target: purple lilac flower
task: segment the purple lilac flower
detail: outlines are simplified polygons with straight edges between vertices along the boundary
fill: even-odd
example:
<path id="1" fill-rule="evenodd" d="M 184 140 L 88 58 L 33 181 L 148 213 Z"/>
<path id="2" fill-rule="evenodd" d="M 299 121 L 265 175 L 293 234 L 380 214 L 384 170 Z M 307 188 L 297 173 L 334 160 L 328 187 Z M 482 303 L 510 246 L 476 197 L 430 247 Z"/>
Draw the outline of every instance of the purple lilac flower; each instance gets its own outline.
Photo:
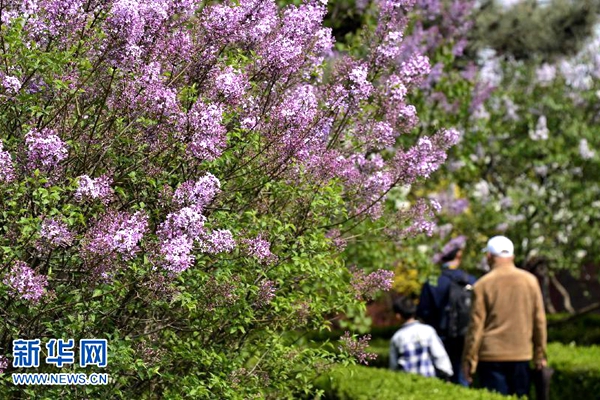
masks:
<path id="1" fill-rule="evenodd" d="M 40 236 L 53 246 L 70 246 L 73 240 L 74 236 L 68 229 L 67 225 L 63 222 L 55 218 L 48 218 L 43 221 L 41 227 L 40 232 Z"/>
<path id="2" fill-rule="evenodd" d="M 42 168 L 46 170 L 52 169 L 61 161 L 67 157 L 68 153 L 66 144 L 57 136 L 53 130 L 45 128 L 40 131 L 34 128 L 25 135 L 25 142 L 28 148 L 28 157 L 31 167 L 36 168 Z"/>
<path id="3" fill-rule="evenodd" d="M 201 250 L 206 253 L 212 254 L 216 254 L 224 252 L 229 252 L 235 248 L 235 242 L 232 233 L 228 230 L 216 230 L 201 239 L 200 246 Z"/>
<path id="4" fill-rule="evenodd" d="M 389 92 L 391 99 L 395 101 L 400 102 L 404 101 L 408 91 L 404 83 L 401 78 L 397 75 L 391 75 L 388 79 L 387 84 L 389 88 Z"/>
<path id="5" fill-rule="evenodd" d="M 395 272 L 381 269 L 367 275 L 363 270 L 354 267 L 350 269 L 352 276 L 350 282 L 357 298 L 367 300 L 372 299 L 378 291 L 387 291 L 391 288 Z"/>
<path id="6" fill-rule="evenodd" d="M 173 196 L 173 199 L 175 203 L 181 206 L 188 205 L 193 205 L 202 209 L 209 204 L 220 190 L 220 181 L 213 175 L 208 173 L 196 181 L 188 181 L 181 184 L 176 190 Z"/>
<path id="7" fill-rule="evenodd" d="M 164 259 L 163 268 L 164 268 L 173 272 L 180 273 L 188 269 L 193 265 L 195 258 L 193 254 L 191 254 L 193 247 L 193 240 L 184 235 L 164 240 L 160 243 L 160 254 Z"/>
<path id="8" fill-rule="evenodd" d="M 226 136 L 225 138 L 226 130 L 222 123 L 223 106 L 219 104 L 213 104 L 207 105 L 198 100 L 187 113 L 180 123 L 184 129 L 186 129 L 189 135 L 189 141 L 187 145 L 187 151 L 193 156 L 202 160 L 212 160 L 220 156 L 225 146 Z"/>
<path id="9" fill-rule="evenodd" d="M 431 69 L 428 57 L 422 55 L 416 54 L 407 61 L 402 63 L 400 71 L 403 76 L 403 80 L 405 83 L 417 85 L 421 83 L 426 76 L 430 73 Z"/>
<path id="10" fill-rule="evenodd" d="M 8 93 L 13 94 L 14 94 L 18 93 L 21 87 L 21 83 L 19 79 L 16 77 L 8 75 L 4 76 L 2 80 L 2 84 Z"/>
<path id="11" fill-rule="evenodd" d="M 215 86 L 217 89 L 229 102 L 236 101 L 243 95 L 248 85 L 243 75 L 235 70 L 231 67 L 228 67 L 215 78 Z"/>
<path id="12" fill-rule="evenodd" d="M 340 339 L 341 345 L 339 346 L 339 350 L 348 354 L 353 357 L 357 359 L 359 363 L 363 364 L 368 365 L 369 360 L 375 360 L 378 354 L 365 352 L 369 345 L 369 341 L 371 340 L 371 336 L 368 334 L 362 337 L 359 337 L 358 340 L 350 334 L 347 330 L 344 335 Z"/>
<path id="13" fill-rule="evenodd" d="M 372 84 L 368 80 L 368 72 L 367 67 L 363 65 L 359 65 L 352 69 L 349 75 L 349 78 L 352 83 L 351 88 L 351 92 L 354 97 L 359 100 L 362 99 L 367 98 L 370 94 L 373 88 Z"/>
<path id="14" fill-rule="evenodd" d="M 148 216 L 141 212 L 136 212 L 134 215 L 127 219 L 120 225 L 118 230 L 114 234 L 112 241 L 112 246 L 115 251 L 127 257 L 133 257 L 138 249 L 137 244 L 142 238 L 148 227 Z"/>
<path id="15" fill-rule="evenodd" d="M 197 239 L 204 231 L 204 223 L 206 219 L 201 213 L 200 209 L 196 207 L 185 207 L 176 212 L 168 214 L 166 220 L 158 228 L 157 233 L 160 238 L 169 240 L 184 236 L 184 235 L 192 240 Z"/>
<path id="16" fill-rule="evenodd" d="M 75 194 L 75 198 L 79 201 L 85 198 L 107 200 L 112 195 L 113 191 L 111 187 L 112 179 L 107 175 L 103 175 L 95 179 L 91 179 L 88 175 L 83 175 L 78 178 L 78 187 Z"/>
<path id="17" fill-rule="evenodd" d="M 342 237 L 341 231 L 338 229 L 330 229 L 325 235 L 325 237 L 329 238 L 332 242 L 333 246 L 340 252 L 344 250 L 347 245 L 347 241 L 346 239 Z"/>
<path id="18" fill-rule="evenodd" d="M 454 215 L 459 215 L 463 213 L 469 206 L 469 202 L 468 199 L 464 198 L 459 198 L 452 202 L 449 207 L 449 212 Z"/>
<path id="19" fill-rule="evenodd" d="M 17 261 L 13 265 L 9 272 L 5 276 L 3 280 L 3 284 L 7 285 L 11 294 L 25 300 L 37 303 L 44 294 L 47 283 L 47 277 L 45 276 L 36 274 L 27 264 L 21 261 Z"/>
<path id="20" fill-rule="evenodd" d="M 84 247 L 84 252 L 97 255 L 109 255 L 116 252 L 126 258 L 132 258 L 139 249 L 137 245 L 142 238 L 148 227 L 148 216 L 141 212 L 137 212 L 132 215 L 125 212 L 112 212 L 103 216 L 90 230 L 87 235 L 87 242 Z"/>
<path id="21" fill-rule="evenodd" d="M 3 150 L 3 143 L 0 139 L 0 182 L 9 183 L 15 179 L 14 168 L 12 161 L 12 158 L 9 152 Z"/>
<path id="22" fill-rule="evenodd" d="M 205 298 L 209 301 L 206 307 L 208 311 L 212 311 L 216 308 L 221 307 L 225 307 L 233 305 L 240 297 L 236 290 L 240 280 L 238 276 L 233 276 L 229 279 L 219 283 L 213 276 L 208 280 L 204 288 Z"/>
<path id="23" fill-rule="evenodd" d="M 402 51 L 402 43 L 403 35 L 402 31 L 392 31 L 387 33 L 384 39 L 377 49 L 378 60 L 377 60 L 380 65 L 385 63 L 391 60 L 395 60 L 401 55 Z"/>
<path id="24" fill-rule="evenodd" d="M 0 356 L 0 374 L 4 373 L 4 371 L 8 368 L 9 362 L 7 358 L 5 356 L 1 355 Z"/>
<path id="25" fill-rule="evenodd" d="M 277 256 L 270 252 L 270 243 L 266 240 L 263 239 L 261 235 L 260 235 L 253 239 L 247 239 L 242 242 L 247 246 L 247 254 L 252 257 L 254 257 L 262 261 L 272 262 L 276 260 Z"/>
<path id="26" fill-rule="evenodd" d="M 272 301 L 275 296 L 276 289 L 274 281 L 268 280 L 263 280 L 259 286 L 257 295 L 256 306 L 259 308 L 263 307 L 267 305 Z"/>

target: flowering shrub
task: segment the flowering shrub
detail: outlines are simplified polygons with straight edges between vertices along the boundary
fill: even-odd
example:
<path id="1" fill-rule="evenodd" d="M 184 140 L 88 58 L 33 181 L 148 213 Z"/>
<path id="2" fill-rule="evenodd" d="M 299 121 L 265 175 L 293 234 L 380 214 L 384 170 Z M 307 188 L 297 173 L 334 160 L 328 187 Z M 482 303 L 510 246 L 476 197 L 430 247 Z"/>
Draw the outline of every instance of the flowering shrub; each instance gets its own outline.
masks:
<path id="1" fill-rule="evenodd" d="M 447 150 L 458 141 L 459 132 L 447 128 L 415 138 L 409 134 L 419 121 L 405 94 L 419 90 L 431 68 L 428 58 L 400 40 L 413 0 L 387 0 L 379 2 L 378 24 L 366 33 L 358 51 L 334 52 L 331 31 L 321 25 L 327 9 L 321 1 L 280 8 L 271 0 L 245 0 L 238 2 L 160 1 L 79 1 L 47 0 L 3 5 L 0 30 L 5 48 L 0 108 L 0 181 L 1 306 L 0 351 L 8 356 L 13 338 L 106 338 L 109 342 L 111 386 L 80 388 L 72 395 L 139 398 L 227 397 L 278 396 L 308 389 L 316 367 L 336 360 L 338 356 L 326 348 L 303 348 L 288 332 L 299 329 L 324 329 L 329 325 L 324 316 L 361 306 L 361 300 L 392 284 L 389 272 L 350 273 L 339 256 L 340 234 L 384 214 L 383 203 L 391 189 L 429 177 L 444 162 Z M 404 236 L 431 230 L 432 204 L 424 201 L 391 216 Z M 66 390 L 38 387 L 28 390 L 55 398 Z M 7 397 L 21 388 L 6 384 L 0 390 Z"/>

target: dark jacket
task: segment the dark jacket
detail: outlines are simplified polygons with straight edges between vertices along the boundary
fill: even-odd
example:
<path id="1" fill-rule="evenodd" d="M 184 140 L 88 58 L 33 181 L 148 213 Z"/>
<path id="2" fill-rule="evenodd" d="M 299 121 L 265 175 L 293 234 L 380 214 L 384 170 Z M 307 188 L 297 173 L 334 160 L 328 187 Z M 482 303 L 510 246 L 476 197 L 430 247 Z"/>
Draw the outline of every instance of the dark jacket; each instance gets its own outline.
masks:
<path id="1" fill-rule="evenodd" d="M 448 304 L 449 290 L 451 280 L 465 280 L 472 285 L 476 282 L 476 278 L 459 269 L 454 269 L 444 268 L 437 280 L 437 285 L 433 285 L 428 282 L 423 285 L 417 310 L 417 317 L 427 324 L 433 326 L 440 335 L 440 327 L 446 317 L 444 311 Z"/>

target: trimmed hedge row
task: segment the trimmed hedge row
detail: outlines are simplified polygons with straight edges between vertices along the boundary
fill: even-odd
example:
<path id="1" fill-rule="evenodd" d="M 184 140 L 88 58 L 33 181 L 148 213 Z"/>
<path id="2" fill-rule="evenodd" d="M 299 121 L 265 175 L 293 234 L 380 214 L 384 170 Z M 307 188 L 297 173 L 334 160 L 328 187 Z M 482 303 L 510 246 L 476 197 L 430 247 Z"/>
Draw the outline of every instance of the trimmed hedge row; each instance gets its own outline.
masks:
<path id="1" fill-rule="evenodd" d="M 600 399 L 600 346 L 583 347 L 558 343 L 550 343 L 548 347 L 548 356 L 549 364 L 555 371 L 551 385 L 551 399 L 566 399 L 573 398 L 579 394 L 585 394 L 587 399 Z M 378 355 L 377 359 L 370 362 L 371 367 L 388 368 L 389 364 L 389 342 L 382 339 L 373 340 L 368 351 Z"/>
<path id="2" fill-rule="evenodd" d="M 578 317 L 570 321 L 557 324 L 556 323 L 569 317 L 569 314 L 555 314 L 553 315 L 548 315 L 548 338 L 549 342 L 558 342 L 568 344 L 573 342 L 580 346 L 600 345 L 600 314 L 589 314 Z"/>
<path id="3" fill-rule="evenodd" d="M 600 346 L 581 347 L 572 345 L 565 345 L 558 343 L 551 343 L 548 347 L 548 357 L 550 366 L 555 369 L 555 373 L 552 379 L 551 388 L 551 399 L 571 399 L 580 396 L 586 399 L 600 399 Z"/>
<path id="4" fill-rule="evenodd" d="M 479 389 L 469 389 L 456 385 L 444 382 L 435 378 L 426 378 L 418 375 L 401 373 L 388 370 L 359 366 L 345 367 L 339 367 L 319 379 L 316 383 L 317 387 L 323 390 L 325 394 L 319 399 L 336 400 L 412 400 L 433 399 L 456 400 L 474 400 L 478 399 L 495 400 L 505 400 L 517 397 L 506 397 Z"/>

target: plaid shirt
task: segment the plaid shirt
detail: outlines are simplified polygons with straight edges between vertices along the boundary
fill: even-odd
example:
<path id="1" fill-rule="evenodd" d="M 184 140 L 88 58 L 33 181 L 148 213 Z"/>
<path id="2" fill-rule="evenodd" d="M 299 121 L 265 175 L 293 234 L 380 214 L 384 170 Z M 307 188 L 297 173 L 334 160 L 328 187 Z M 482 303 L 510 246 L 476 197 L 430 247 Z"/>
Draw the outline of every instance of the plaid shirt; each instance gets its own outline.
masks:
<path id="1" fill-rule="evenodd" d="M 453 375 L 452 366 L 446 351 L 440 339 L 432 327 L 416 321 L 404 325 L 395 333 L 391 341 L 390 350 L 390 368 L 393 370 L 401 370 L 405 372 L 419 374 L 428 377 L 436 376 L 436 369 L 449 376 Z"/>

